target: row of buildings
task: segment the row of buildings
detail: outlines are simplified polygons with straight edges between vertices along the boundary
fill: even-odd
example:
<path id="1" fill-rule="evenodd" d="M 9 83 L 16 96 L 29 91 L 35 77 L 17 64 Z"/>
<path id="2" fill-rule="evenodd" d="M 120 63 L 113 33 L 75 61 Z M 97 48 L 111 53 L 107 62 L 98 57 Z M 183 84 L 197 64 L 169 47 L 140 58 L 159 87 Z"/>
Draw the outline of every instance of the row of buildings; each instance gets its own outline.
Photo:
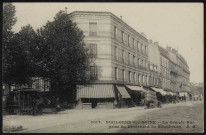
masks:
<path id="1" fill-rule="evenodd" d="M 190 85 L 190 72 L 186 61 L 176 49 L 170 47 L 164 48 L 160 46 L 158 42 L 154 42 L 148 39 L 143 33 L 139 33 L 127 24 L 120 18 L 109 12 L 96 12 L 76 11 L 69 14 L 71 19 L 83 32 L 85 36 L 84 40 L 88 49 L 89 53 L 92 57 L 90 68 L 90 76 L 91 84 L 84 86 L 77 86 L 77 104 L 76 108 L 112 108 L 129 107 L 139 105 L 144 105 L 146 101 L 154 100 L 155 102 L 160 101 L 167 104 L 173 100 L 189 100 Z M 50 91 L 50 84 L 49 80 L 44 80 L 40 78 L 33 78 L 34 81 L 31 87 L 45 92 Z M 27 86 L 22 86 L 14 85 L 11 89 L 18 89 L 27 88 Z M 21 95 L 21 93 L 16 92 L 17 95 Z M 22 99 L 26 99 L 23 95 Z M 2 89 L 8 89 L 7 87 Z"/>
<path id="2" fill-rule="evenodd" d="M 77 108 L 113 108 L 116 106 L 127 107 L 131 105 L 144 103 L 145 99 L 150 100 L 162 100 L 168 96 L 181 96 L 188 97 L 190 78 L 190 72 L 186 61 L 176 49 L 169 47 L 165 48 L 161 47 L 158 43 L 148 39 L 143 33 L 139 33 L 127 24 L 120 18 L 109 12 L 98 12 L 76 11 L 69 14 L 72 21 L 76 23 L 78 27 L 82 30 L 85 36 L 85 42 L 89 50 L 90 55 L 95 56 L 95 57 L 90 66 L 90 79 L 92 80 L 92 84 L 87 86 L 79 86 L 77 90 L 77 96 L 78 104 Z M 160 96 L 156 95 L 160 94 Z"/>

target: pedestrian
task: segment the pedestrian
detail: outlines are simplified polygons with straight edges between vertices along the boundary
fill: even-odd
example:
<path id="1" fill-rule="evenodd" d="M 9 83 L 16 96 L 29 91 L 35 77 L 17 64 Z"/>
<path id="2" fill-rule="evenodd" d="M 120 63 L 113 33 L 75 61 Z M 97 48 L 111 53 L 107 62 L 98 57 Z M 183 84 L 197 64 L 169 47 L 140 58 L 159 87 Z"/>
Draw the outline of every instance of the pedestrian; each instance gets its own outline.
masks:
<path id="1" fill-rule="evenodd" d="M 157 106 L 158 108 L 162 108 L 162 103 L 159 101 L 158 100 Z"/>

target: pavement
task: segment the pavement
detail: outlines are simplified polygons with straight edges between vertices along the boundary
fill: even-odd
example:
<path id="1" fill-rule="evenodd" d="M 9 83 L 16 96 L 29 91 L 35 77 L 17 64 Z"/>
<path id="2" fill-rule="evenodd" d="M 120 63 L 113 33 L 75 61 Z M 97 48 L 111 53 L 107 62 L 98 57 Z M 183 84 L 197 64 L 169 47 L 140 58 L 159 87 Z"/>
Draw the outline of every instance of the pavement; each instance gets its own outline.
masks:
<path id="1" fill-rule="evenodd" d="M 14 126 L 14 125 L 23 127 L 21 131 L 14 131 L 18 133 L 20 132 L 27 133 L 136 133 L 143 132 L 141 133 L 154 132 L 185 132 L 189 131 L 190 132 L 194 131 L 198 132 L 202 132 L 203 128 L 203 124 L 199 121 L 204 118 L 204 109 L 201 109 L 204 103 L 199 101 L 191 101 L 186 102 L 182 102 L 175 104 L 163 104 L 162 108 L 144 109 L 144 107 L 123 108 L 119 109 L 74 109 L 62 111 L 57 114 L 45 114 L 37 116 L 25 115 L 9 115 L 3 116 L 3 127 Z M 177 121 L 182 120 L 186 123 L 189 118 L 185 116 L 192 116 L 191 121 L 195 122 L 198 127 L 194 129 L 190 130 L 183 128 L 179 129 L 169 128 L 171 131 L 167 129 L 163 128 L 159 128 L 149 129 L 146 127 L 136 127 L 141 125 L 133 122 L 137 122 L 146 120 L 159 122 L 172 120 Z M 151 123 L 147 124 L 146 125 L 153 126 Z M 197 116 L 197 111 L 200 111 L 198 115 Z M 131 126 L 132 130 L 127 127 Z M 159 123 L 165 125 L 165 123 Z M 146 126 L 144 124 L 141 126 Z"/>

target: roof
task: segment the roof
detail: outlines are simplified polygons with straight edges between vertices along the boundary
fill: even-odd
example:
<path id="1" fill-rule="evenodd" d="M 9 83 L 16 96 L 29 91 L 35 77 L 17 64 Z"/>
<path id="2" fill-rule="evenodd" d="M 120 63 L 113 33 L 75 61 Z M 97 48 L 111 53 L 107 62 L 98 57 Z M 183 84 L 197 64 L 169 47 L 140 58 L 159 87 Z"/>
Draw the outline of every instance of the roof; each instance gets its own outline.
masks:
<path id="1" fill-rule="evenodd" d="M 162 47 L 158 45 L 158 47 L 160 54 L 161 54 L 166 57 L 169 58 L 169 55 L 167 50 Z"/>
<path id="2" fill-rule="evenodd" d="M 114 88 L 112 84 L 94 84 L 85 86 L 78 85 L 77 88 L 77 98 L 113 98 L 115 97 L 114 92 Z"/>
<path id="3" fill-rule="evenodd" d="M 149 40 L 143 35 L 145 34 L 141 34 L 134 29 L 126 23 L 121 19 L 112 13 L 107 11 L 75 11 L 68 14 L 71 16 L 77 14 L 88 14 L 86 13 L 91 14 L 96 14 L 94 13 L 99 14 L 105 15 L 103 14 L 108 15 L 109 15 L 113 17 L 119 21 L 120 22 L 121 22 L 128 27 L 134 32 L 141 38 L 147 41 Z"/>
<path id="4" fill-rule="evenodd" d="M 122 98 L 131 98 L 124 86 L 116 85 L 116 86 L 118 90 L 122 96 Z"/>

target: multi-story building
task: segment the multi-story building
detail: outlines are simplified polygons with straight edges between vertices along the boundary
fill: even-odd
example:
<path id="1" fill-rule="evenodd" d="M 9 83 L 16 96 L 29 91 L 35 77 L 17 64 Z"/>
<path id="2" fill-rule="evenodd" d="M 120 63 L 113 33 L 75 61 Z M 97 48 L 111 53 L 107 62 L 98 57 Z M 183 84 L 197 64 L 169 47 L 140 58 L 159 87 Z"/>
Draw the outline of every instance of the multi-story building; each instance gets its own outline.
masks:
<path id="1" fill-rule="evenodd" d="M 189 92 L 190 92 L 190 73 L 189 68 L 186 61 L 185 60 L 182 55 L 178 54 L 177 57 L 177 64 L 179 67 L 179 74 L 178 74 L 180 85 L 180 91 Z"/>
<path id="2" fill-rule="evenodd" d="M 160 54 L 160 59 L 161 63 L 160 66 L 161 64 L 160 75 L 161 85 L 164 90 L 166 90 L 170 91 L 170 68 L 169 63 L 170 65 L 169 60 L 170 62 L 168 52 L 166 51 L 167 50 L 158 45 L 158 47 Z"/>
<path id="3" fill-rule="evenodd" d="M 149 40 L 148 45 L 148 55 L 149 65 L 150 77 L 151 75 L 150 79 L 151 78 L 149 82 L 150 82 L 149 84 L 150 86 L 161 87 L 160 84 L 160 75 L 161 71 L 160 68 L 161 70 L 160 66 L 161 68 L 160 64 L 161 60 L 160 62 L 160 53 L 158 47 L 158 43 L 156 42 L 153 43 L 152 40 Z"/>
<path id="4" fill-rule="evenodd" d="M 172 82 L 170 83 L 175 82 L 176 85 L 174 86 L 176 87 L 172 88 L 178 92 L 190 92 L 190 73 L 189 68 L 186 61 L 182 55 L 180 55 L 176 49 L 169 47 L 167 47 L 167 50 L 169 54 L 169 57 L 171 61 L 171 70 L 170 74 L 171 76 L 171 80 Z"/>
<path id="5" fill-rule="evenodd" d="M 87 103 L 89 108 L 94 108 L 96 107 L 101 108 L 100 102 L 108 102 L 112 101 L 104 106 L 111 108 L 113 108 L 116 102 L 120 102 L 119 97 L 124 98 L 124 97 L 131 98 L 126 90 L 128 87 L 128 89 L 144 91 L 143 86 L 149 86 L 150 74 L 148 64 L 148 41 L 144 34 L 140 34 L 128 25 L 121 19 L 109 12 L 89 12 L 77 11 L 69 14 L 73 22 L 77 23 L 77 25 L 83 32 L 85 36 L 85 42 L 89 48 L 91 55 L 95 54 L 95 58 L 91 64 L 90 73 L 91 73 L 92 85 L 91 87 L 80 87 L 77 93 L 77 98 L 83 103 Z M 153 77 L 157 80 L 157 75 Z M 91 94 L 91 91 L 95 93 Z M 103 99 L 100 101 L 99 98 Z M 117 91 L 114 90 L 117 89 Z"/>
<path id="6" fill-rule="evenodd" d="M 171 90 L 175 91 L 179 93 L 179 97 L 181 97 L 181 99 L 186 98 L 183 100 L 190 100 L 190 95 L 186 92 L 190 92 L 190 73 L 189 68 L 186 61 L 183 57 L 184 56 L 180 55 L 176 49 L 169 47 L 166 48 L 169 54 L 171 70 L 170 73 L 171 86 Z"/>
<path id="7" fill-rule="evenodd" d="M 166 48 L 167 50 L 169 55 L 170 65 L 170 70 L 171 68 L 170 73 L 171 88 L 170 86 L 171 90 L 171 91 L 178 92 L 180 92 L 180 87 L 178 79 L 178 74 L 177 59 L 177 50 L 170 48 L 172 47 L 168 47 Z"/>

